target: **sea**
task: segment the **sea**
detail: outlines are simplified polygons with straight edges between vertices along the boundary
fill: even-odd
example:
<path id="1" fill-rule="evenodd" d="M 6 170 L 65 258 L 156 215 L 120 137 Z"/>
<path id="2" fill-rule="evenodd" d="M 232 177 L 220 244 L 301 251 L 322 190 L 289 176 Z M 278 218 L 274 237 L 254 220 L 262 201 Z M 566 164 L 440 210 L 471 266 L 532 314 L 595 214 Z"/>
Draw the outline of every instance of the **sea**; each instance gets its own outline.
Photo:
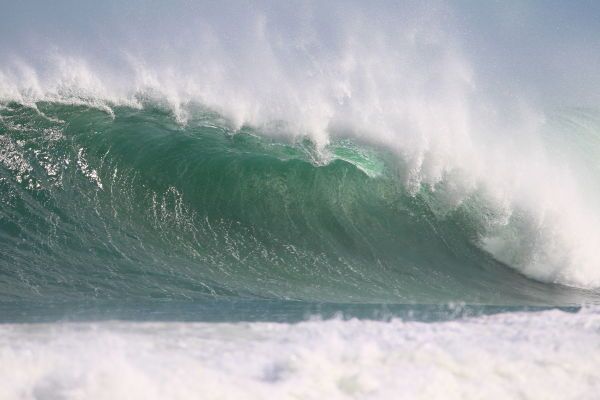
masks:
<path id="1" fill-rule="evenodd" d="M 596 67 L 600 48 L 600 4 L 592 2 L 349 1 L 111 1 L 24 1 L 1 4 L 0 12 L 0 400 L 155 399 L 593 399 L 600 397 L 600 76 Z"/>

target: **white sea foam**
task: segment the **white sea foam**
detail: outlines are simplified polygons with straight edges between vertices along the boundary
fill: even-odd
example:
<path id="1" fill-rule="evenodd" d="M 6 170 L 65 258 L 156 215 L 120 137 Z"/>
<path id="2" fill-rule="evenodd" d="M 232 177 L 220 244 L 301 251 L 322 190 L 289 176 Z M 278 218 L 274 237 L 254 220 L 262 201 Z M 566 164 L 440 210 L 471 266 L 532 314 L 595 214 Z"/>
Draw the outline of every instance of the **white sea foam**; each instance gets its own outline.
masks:
<path id="1" fill-rule="evenodd" d="M 440 2 L 408 2 L 400 5 L 370 6 L 345 2 L 316 6 L 307 3 L 282 6 L 264 3 L 241 7 L 173 4 L 166 8 L 140 1 L 121 8 L 99 7 L 91 23 L 96 29 L 78 31 L 77 25 L 63 21 L 59 14 L 43 16 L 50 25 L 22 23 L 32 31 L 8 31 L 0 60 L 0 100 L 15 100 L 29 105 L 41 101 L 57 101 L 91 105 L 108 111 L 115 105 L 141 106 L 147 101 L 158 101 L 168 106 L 183 124 L 189 118 L 190 103 L 199 103 L 221 112 L 236 128 L 248 123 L 272 135 L 310 136 L 318 148 L 324 148 L 332 137 L 349 137 L 393 150 L 405 165 L 399 177 L 413 193 L 424 185 L 434 188 L 449 208 L 458 206 L 477 192 L 488 204 L 478 218 L 488 229 L 482 233 L 480 245 L 504 262 L 537 279 L 584 287 L 600 287 L 600 217 L 596 191 L 582 185 L 570 162 L 577 154 L 558 160 L 547 152 L 542 137 L 546 118 L 532 97 L 514 89 L 515 83 L 504 75 L 501 82 L 490 83 L 489 68 L 469 46 L 475 46 L 458 33 L 466 29 L 454 9 Z M 50 27 L 57 19 L 69 35 Z M 82 12 L 84 21 L 90 18 L 89 11 L 73 8 L 70 13 Z"/>
<path id="2" fill-rule="evenodd" d="M 436 323 L 404 322 L 398 319 L 387 322 L 348 320 L 309 321 L 296 324 L 274 323 L 134 323 L 122 322 L 0 325 L 0 398 L 8 400 L 53 399 L 262 399 L 267 398 L 290 399 L 395 399 L 399 398 L 422 399 L 594 399 L 600 390 L 600 375 L 597 367 L 600 362 L 600 314 L 595 310 L 585 310 L 575 314 L 556 311 L 533 313 L 515 313 Z"/>

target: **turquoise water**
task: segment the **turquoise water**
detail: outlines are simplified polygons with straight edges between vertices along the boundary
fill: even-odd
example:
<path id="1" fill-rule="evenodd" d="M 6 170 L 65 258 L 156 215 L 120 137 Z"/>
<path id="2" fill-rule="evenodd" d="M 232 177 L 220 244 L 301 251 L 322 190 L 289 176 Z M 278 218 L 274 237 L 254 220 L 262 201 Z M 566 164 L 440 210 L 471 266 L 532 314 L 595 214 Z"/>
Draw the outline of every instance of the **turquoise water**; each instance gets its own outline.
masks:
<path id="1" fill-rule="evenodd" d="M 169 309 L 174 319 L 180 314 L 193 319 L 186 310 L 198 308 L 197 319 L 213 319 L 219 304 L 239 304 L 265 319 L 278 318 L 287 308 L 298 310 L 292 320 L 322 307 L 349 311 L 373 304 L 367 315 L 393 315 L 394 305 L 528 306 L 567 306 L 597 301 L 596 291 L 538 282 L 501 263 L 479 245 L 487 231 L 482 218 L 486 210 L 475 192 L 458 206 L 442 214 L 436 212 L 437 193 L 423 186 L 417 193 L 408 192 L 399 177 L 403 167 L 388 151 L 347 140 L 334 141 L 320 151 L 308 140 L 273 139 L 250 127 L 233 130 L 225 119 L 198 106 L 185 124 L 178 123 L 169 111 L 149 104 L 142 109 L 115 107 L 112 114 L 92 107 L 40 102 L 33 108 L 10 102 L 0 111 L 1 165 L 1 268 L 0 295 L 6 308 L 3 319 L 21 318 L 19 313 L 33 317 L 87 315 L 86 309 L 126 310 L 125 316 L 140 314 L 150 318 L 152 306 Z M 244 320 L 244 313 L 236 312 L 230 318 Z M 112 314 L 105 310 L 98 315 L 108 318 Z"/>

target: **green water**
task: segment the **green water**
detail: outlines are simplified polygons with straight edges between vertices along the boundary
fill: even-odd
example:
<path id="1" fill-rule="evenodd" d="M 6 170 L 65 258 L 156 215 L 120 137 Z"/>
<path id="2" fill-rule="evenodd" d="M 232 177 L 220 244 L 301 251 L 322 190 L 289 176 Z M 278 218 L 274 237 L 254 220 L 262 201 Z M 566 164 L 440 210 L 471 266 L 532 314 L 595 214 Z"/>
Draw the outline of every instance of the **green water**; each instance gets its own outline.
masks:
<path id="1" fill-rule="evenodd" d="M 371 316 L 402 309 L 403 305 L 448 305 L 501 307 L 564 306 L 597 301 L 596 292 L 537 282 L 492 258 L 479 244 L 485 230 L 481 201 L 476 192 L 460 205 L 440 214 L 435 192 L 426 187 L 410 193 L 401 182 L 405 167 L 386 150 L 347 140 L 334 140 L 324 149 L 317 149 L 309 140 L 271 139 L 256 128 L 235 129 L 221 116 L 197 106 L 186 123 L 180 123 L 167 111 L 151 104 L 141 109 L 114 107 L 113 114 L 89 106 L 42 103 L 33 108 L 10 102 L 0 109 L 0 298 L 5 319 L 101 315 L 118 317 L 121 308 L 126 315 L 154 315 L 152 310 L 166 309 L 182 318 L 217 319 L 271 318 L 288 313 L 291 320 L 321 310 Z"/>

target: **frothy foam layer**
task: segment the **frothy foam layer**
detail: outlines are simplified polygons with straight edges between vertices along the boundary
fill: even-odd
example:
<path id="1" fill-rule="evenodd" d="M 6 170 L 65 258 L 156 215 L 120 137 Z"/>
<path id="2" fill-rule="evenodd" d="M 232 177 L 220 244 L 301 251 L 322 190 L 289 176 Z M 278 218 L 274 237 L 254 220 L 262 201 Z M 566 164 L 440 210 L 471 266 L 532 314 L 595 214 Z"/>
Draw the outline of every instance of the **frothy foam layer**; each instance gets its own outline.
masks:
<path id="1" fill-rule="evenodd" d="M 83 398 L 177 399 L 206 398 L 232 399 L 277 398 L 388 399 L 403 397 L 418 399 L 499 399 L 519 397 L 526 399 L 591 399 L 600 389 L 598 377 L 600 315 L 594 308 L 573 314 L 557 311 L 506 314 L 439 323 L 404 322 L 396 319 L 389 322 L 350 320 L 309 321 L 296 324 L 261 323 L 214 324 L 194 323 L 133 323 L 115 322 L 82 324 L 0 325 L 0 375 L 4 379 L 0 389 L 0 397 L 7 400 L 42 398 L 78 399 Z"/>

